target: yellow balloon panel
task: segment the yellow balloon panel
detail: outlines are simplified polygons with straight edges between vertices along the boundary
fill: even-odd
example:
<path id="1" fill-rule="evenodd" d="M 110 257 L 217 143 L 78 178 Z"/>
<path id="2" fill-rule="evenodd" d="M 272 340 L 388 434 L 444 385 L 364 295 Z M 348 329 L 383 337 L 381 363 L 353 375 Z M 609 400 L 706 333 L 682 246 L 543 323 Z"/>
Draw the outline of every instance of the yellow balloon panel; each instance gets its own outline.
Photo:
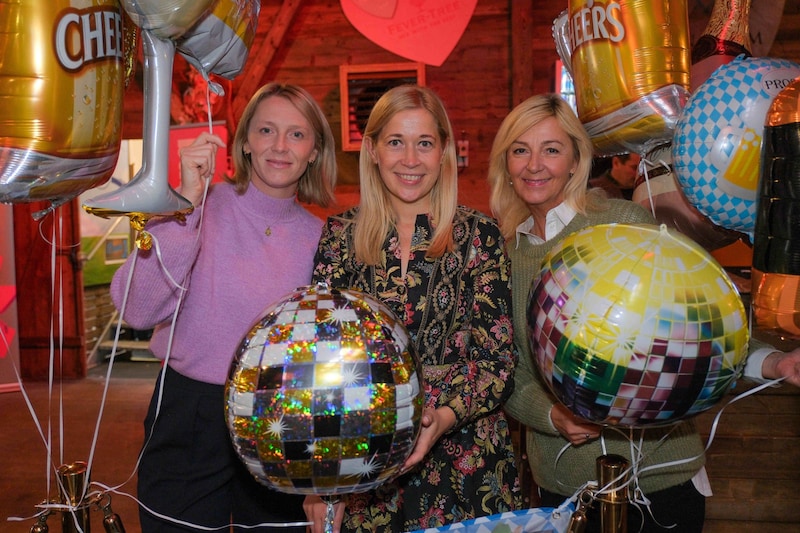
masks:
<path id="1" fill-rule="evenodd" d="M 3 118 L 3 145 L 34 149 L 51 154 L 94 155 L 101 151 L 117 151 L 121 122 L 121 101 L 117 93 L 122 80 L 123 37 L 121 13 L 116 2 L 108 1 L 105 6 L 87 8 L 96 2 L 85 2 L 87 9 L 75 8 L 80 2 L 55 1 L 46 3 L 33 1 L 8 3 L 0 9 L 6 15 L 0 39 L 3 60 L 0 72 L 0 114 Z"/>
<path id="2" fill-rule="evenodd" d="M 686 1 L 648 0 L 570 2 L 570 30 L 573 43 L 572 66 L 576 87 L 582 88 L 576 95 L 581 119 L 587 122 L 622 108 L 662 87 L 676 83 L 689 88 L 689 41 Z"/>
<path id="3" fill-rule="evenodd" d="M 644 152 L 659 142 L 668 140 L 688 96 L 690 77 L 690 49 L 686 0 L 625 0 L 615 1 L 571 0 L 567 11 L 556 22 L 557 46 L 574 79 L 578 114 L 590 134 L 599 154 L 611 154 L 626 151 Z"/>
<path id="4" fill-rule="evenodd" d="M 2 121 L 0 132 L 0 202 L 51 200 L 61 203 L 108 179 L 115 167 L 121 136 L 122 103 L 121 94 L 124 72 L 124 42 L 122 13 L 116 1 L 78 1 L 54 0 L 47 2 L 26 0 L 13 2 L 0 2 L 0 50 L 3 60 L 0 66 L 0 114 Z"/>

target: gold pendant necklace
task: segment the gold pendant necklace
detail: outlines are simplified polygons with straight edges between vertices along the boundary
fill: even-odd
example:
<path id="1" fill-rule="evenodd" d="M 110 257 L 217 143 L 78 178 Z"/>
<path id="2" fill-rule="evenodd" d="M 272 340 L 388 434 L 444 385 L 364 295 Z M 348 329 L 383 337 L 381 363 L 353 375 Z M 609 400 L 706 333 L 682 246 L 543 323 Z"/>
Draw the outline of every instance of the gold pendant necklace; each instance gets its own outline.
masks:
<path id="1" fill-rule="evenodd" d="M 271 228 L 269 226 L 265 229 L 264 234 L 267 236 L 271 236 L 272 232 Z"/>

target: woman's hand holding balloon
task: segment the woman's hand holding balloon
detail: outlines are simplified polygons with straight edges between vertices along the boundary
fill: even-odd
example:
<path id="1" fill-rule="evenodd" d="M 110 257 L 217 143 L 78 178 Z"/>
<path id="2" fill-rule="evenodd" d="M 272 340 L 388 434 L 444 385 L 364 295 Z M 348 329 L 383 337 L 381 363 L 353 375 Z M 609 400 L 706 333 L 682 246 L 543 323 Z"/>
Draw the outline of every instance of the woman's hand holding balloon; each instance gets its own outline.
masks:
<path id="1" fill-rule="evenodd" d="M 306 528 L 309 533 L 324 533 L 327 520 L 327 511 L 328 503 L 323 500 L 320 496 L 314 495 L 307 495 L 302 506 L 308 520 L 314 524 Z M 334 533 L 339 533 L 343 519 L 345 507 L 345 503 L 340 500 L 333 504 L 334 508 L 334 516 L 331 530 Z"/>
<path id="2" fill-rule="evenodd" d="M 421 421 L 421 428 L 419 436 L 412 452 L 407 459 L 403 466 L 403 472 L 407 471 L 422 461 L 441 436 L 452 428 L 456 421 L 455 412 L 449 407 L 444 406 L 435 409 L 431 408 L 424 409 Z"/>
<path id="3" fill-rule="evenodd" d="M 791 351 L 787 352 L 775 351 L 765 358 L 762 364 L 762 374 L 765 379 L 774 379 L 785 378 L 785 382 L 800 387 L 800 346 Z"/>
<path id="4" fill-rule="evenodd" d="M 213 178 L 215 171 L 216 151 L 226 146 L 223 140 L 219 137 L 210 133 L 204 132 L 197 137 L 192 143 L 180 150 L 181 170 L 181 186 L 179 192 L 196 206 L 201 202 L 206 188 L 206 180 Z"/>
<path id="5" fill-rule="evenodd" d="M 583 420 L 575 415 L 563 404 L 557 403 L 551 408 L 550 415 L 551 421 L 555 429 L 566 439 L 576 446 L 587 442 L 599 436 L 602 427 L 596 424 Z"/>

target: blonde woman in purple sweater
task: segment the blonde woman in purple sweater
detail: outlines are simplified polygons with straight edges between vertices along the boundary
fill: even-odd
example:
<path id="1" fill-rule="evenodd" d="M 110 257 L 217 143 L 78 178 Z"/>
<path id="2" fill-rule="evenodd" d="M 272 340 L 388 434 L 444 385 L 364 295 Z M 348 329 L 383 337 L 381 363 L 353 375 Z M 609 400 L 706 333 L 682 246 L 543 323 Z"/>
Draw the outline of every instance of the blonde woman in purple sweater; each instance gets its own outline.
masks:
<path id="1" fill-rule="evenodd" d="M 215 152 L 225 146 L 219 137 L 204 133 L 181 152 L 181 193 L 197 207 L 184 223 L 170 218 L 150 222 L 147 227 L 156 242 L 151 250 L 135 253 L 117 272 L 110 287 L 115 304 L 133 329 L 155 329 L 149 346 L 155 356 L 166 361 L 145 420 L 145 441 L 137 478 L 142 532 L 187 531 L 238 524 L 247 525 L 305 521 L 301 497 L 274 492 L 254 480 L 233 450 L 224 416 L 224 386 L 237 345 L 266 306 L 310 281 L 314 258 L 323 223 L 300 205 L 299 201 L 325 206 L 333 201 L 336 168 L 333 136 L 322 111 L 307 91 L 294 85 L 271 83 L 261 88 L 246 106 L 233 139 L 234 177 L 211 187 L 204 200 L 205 181 L 214 175 Z M 275 531 L 305 531 L 304 527 L 289 529 L 275 527 Z M 173 330 L 171 324 L 179 306 Z"/>

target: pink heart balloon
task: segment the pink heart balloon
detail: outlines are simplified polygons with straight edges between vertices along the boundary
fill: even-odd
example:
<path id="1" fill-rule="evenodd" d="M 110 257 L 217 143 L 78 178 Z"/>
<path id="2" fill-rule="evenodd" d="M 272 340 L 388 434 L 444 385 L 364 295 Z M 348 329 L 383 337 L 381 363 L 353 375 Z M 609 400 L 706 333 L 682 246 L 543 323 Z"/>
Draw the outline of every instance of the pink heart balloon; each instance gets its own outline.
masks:
<path id="1" fill-rule="evenodd" d="M 344 14 L 353 26 L 363 35 L 381 47 L 407 59 L 439 67 L 453 50 L 463 34 L 477 4 L 477 0 L 464 0 L 457 2 L 450 0 L 439 0 L 413 1 L 381 0 L 373 2 L 362 0 L 342 0 L 341 4 Z"/>
<path id="2" fill-rule="evenodd" d="M 371 14 L 383 18 L 393 18 L 398 1 L 396 0 L 354 0 L 354 2 L 358 7 Z"/>

